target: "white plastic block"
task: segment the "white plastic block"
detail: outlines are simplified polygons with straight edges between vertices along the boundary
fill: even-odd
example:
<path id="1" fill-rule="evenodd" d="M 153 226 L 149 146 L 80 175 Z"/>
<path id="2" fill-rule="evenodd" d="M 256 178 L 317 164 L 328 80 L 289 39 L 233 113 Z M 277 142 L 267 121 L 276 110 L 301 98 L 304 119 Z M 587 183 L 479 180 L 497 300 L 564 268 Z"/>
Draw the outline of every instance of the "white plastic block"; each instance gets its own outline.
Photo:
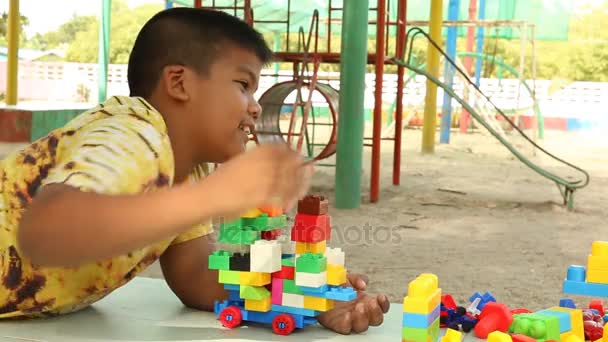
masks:
<path id="1" fill-rule="evenodd" d="M 319 273 L 315 273 L 295 272 L 295 283 L 297 286 L 312 287 L 320 287 L 327 284 L 327 272 L 326 271 Z"/>
<path id="2" fill-rule="evenodd" d="M 276 241 L 280 244 L 281 248 L 281 253 L 284 254 L 295 254 L 296 249 L 295 246 L 295 242 L 291 241 L 289 236 L 285 235 L 281 235 L 274 241 Z"/>
<path id="3" fill-rule="evenodd" d="M 281 267 L 281 247 L 277 241 L 257 240 L 251 247 L 251 261 L 250 268 L 252 272 L 271 273 L 280 271 Z"/>
<path id="4" fill-rule="evenodd" d="M 344 266 L 345 264 L 345 254 L 342 250 L 341 248 L 335 248 L 327 247 L 326 250 L 325 255 L 327 260 L 327 264 L 337 265 Z"/>
<path id="5" fill-rule="evenodd" d="M 292 307 L 297 308 L 304 308 L 304 296 L 302 295 L 286 293 L 282 293 L 282 306 Z"/>

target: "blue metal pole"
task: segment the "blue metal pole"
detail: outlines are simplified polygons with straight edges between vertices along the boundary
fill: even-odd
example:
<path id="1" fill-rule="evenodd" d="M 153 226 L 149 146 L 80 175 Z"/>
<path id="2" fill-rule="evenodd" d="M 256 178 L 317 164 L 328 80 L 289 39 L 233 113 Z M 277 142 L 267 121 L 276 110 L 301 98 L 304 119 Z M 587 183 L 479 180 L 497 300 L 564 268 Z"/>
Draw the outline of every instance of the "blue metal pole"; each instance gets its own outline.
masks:
<path id="1" fill-rule="evenodd" d="M 449 144 L 450 140 L 451 118 L 452 111 L 451 98 L 447 92 L 444 92 L 442 114 L 441 122 L 440 143 Z M 455 26 L 448 27 L 446 48 L 448 56 L 453 60 L 455 60 L 457 43 L 457 27 Z M 455 21 L 459 19 L 460 0 L 449 0 L 448 16 L 448 20 Z M 445 83 L 452 88 L 453 82 L 454 68 L 446 59 L 445 64 L 444 73 Z"/>
<path id="2" fill-rule="evenodd" d="M 480 26 L 478 29 L 477 44 L 477 53 L 483 53 L 484 35 L 484 27 Z M 479 87 L 480 83 L 482 64 L 482 58 L 478 58 L 476 63 L 475 74 L 476 85 Z M 479 5 L 479 20 L 484 20 L 485 18 L 486 0 L 480 0 Z"/>
<path id="3" fill-rule="evenodd" d="M 173 2 L 169 0 L 165 0 L 165 9 L 169 9 L 173 7 Z"/>

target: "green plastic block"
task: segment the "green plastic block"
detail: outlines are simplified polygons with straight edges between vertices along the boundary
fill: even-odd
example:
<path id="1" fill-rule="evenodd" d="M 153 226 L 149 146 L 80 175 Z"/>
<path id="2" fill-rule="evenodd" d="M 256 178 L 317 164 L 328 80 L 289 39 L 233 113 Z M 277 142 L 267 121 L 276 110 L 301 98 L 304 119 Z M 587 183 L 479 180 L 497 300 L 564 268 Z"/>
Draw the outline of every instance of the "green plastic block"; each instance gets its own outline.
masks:
<path id="1" fill-rule="evenodd" d="M 231 244 L 245 244 L 250 245 L 261 238 L 261 233 L 246 227 L 241 229 L 235 228 L 227 228 L 220 231 L 219 242 Z"/>
<path id="2" fill-rule="evenodd" d="M 270 297 L 271 293 L 264 287 L 254 286 L 242 285 L 240 288 L 240 297 L 243 299 L 258 300 L 262 300 Z"/>
<path id="3" fill-rule="evenodd" d="M 286 215 L 279 215 L 281 216 L 269 217 L 268 220 L 268 230 L 272 230 L 276 229 L 285 228 L 287 224 Z"/>
<path id="4" fill-rule="evenodd" d="M 302 295 L 303 293 L 295 283 L 295 280 L 285 279 L 283 279 L 283 292 L 285 293 L 294 294 L 298 294 Z"/>
<path id="5" fill-rule="evenodd" d="M 243 223 L 241 218 L 240 218 L 233 221 L 227 222 L 220 224 L 220 231 L 226 229 L 240 229 L 243 227 Z"/>
<path id="6" fill-rule="evenodd" d="M 281 261 L 281 265 L 284 266 L 294 267 L 295 265 L 294 258 L 292 257 L 288 257 L 290 258 L 283 258 Z"/>
<path id="7" fill-rule="evenodd" d="M 523 314 L 514 315 L 514 319 L 509 328 L 509 333 L 520 334 L 536 339 L 539 342 L 543 342 L 547 340 L 551 340 L 560 341 L 560 334 L 559 319 L 557 316 L 553 316 L 536 313 L 527 313 Z"/>
<path id="8" fill-rule="evenodd" d="M 226 284 L 240 285 L 240 272 L 238 271 L 234 271 L 220 270 L 219 273 L 219 283 Z"/>
<path id="9" fill-rule="evenodd" d="M 263 231 L 268 230 L 268 216 L 267 214 L 263 214 L 259 216 L 254 218 L 242 218 L 243 227 L 244 226 L 250 228 L 257 231 Z"/>
<path id="10" fill-rule="evenodd" d="M 297 258 L 296 265 L 296 272 L 315 273 L 320 273 L 326 271 L 327 263 L 327 259 L 323 254 L 319 253 L 314 254 L 312 253 L 304 253 Z"/>
<path id="11" fill-rule="evenodd" d="M 427 341 L 435 342 L 439 341 L 440 330 L 439 317 L 427 328 L 420 328 L 402 327 L 402 340 L 405 340 L 415 342 L 429 342 Z"/>
<path id="12" fill-rule="evenodd" d="M 228 251 L 224 251 L 220 250 L 221 251 L 215 251 L 209 256 L 208 263 L 208 268 L 215 270 L 230 270 L 230 258 L 232 255 L 232 253 Z"/>

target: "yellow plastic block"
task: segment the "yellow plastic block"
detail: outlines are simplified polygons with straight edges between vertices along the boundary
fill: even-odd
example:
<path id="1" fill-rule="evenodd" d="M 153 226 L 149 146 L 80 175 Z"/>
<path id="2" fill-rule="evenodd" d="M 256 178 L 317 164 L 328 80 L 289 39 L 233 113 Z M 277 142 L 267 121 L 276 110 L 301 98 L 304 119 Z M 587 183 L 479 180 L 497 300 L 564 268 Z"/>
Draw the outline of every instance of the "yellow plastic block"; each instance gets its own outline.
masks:
<path id="1" fill-rule="evenodd" d="M 589 255 L 588 257 L 588 261 L 587 268 L 589 269 L 593 269 L 608 270 L 608 256 L 599 256 Z"/>
<path id="2" fill-rule="evenodd" d="M 346 283 L 347 279 L 347 273 L 345 267 L 341 265 L 336 265 L 328 264 L 326 269 L 327 275 L 327 284 L 332 285 L 339 286 Z"/>
<path id="3" fill-rule="evenodd" d="M 313 253 L 319 253 L 324 254 L 326 250 L 326 241 L 319 241 L 321 242 L 314 243 L 296 242 L 296 254 L 303 254 L 308 252 Z"/>
<path id="4" fill-rule="evenodd" d="M 512 342 L 512 339 L 510 335 L 506 333 L 504 333 L 500 331 L 495 331 L 488 334 L 487 338 L 487 342 Z"/>
<path id="5" fill-rule="evenodd" d="M 560 341 L 563 342 L 585 342 L 585 340 L 580 338 L 571 332 L 566 332 L 560 335 Z"/>
<path id="6" fill-rule="evenodd" d="M 240 272 L 240 285 L 263 286 L 271 283 L 271 273 L 247 272 Z"/>
<path id="7" fill-rule="evenodd" d="M 567 312 L 570 314 L 571 322 L 571 330 L 570 332 L 580 339 L 584 339 L 584 326 L 582 313 L 582 309 L 575 309 L 560 307 L 552 307 L 548 310 L 562 312 Z M 563 338 L 562 341 L 563 342 Z"/>
<path id="8" fill-rule="evenodd" d="M 261 216 L 262 213 L 264 213 L 260 210 L 256 208 L 257 209 L 252 209 L 242 214 L 241 217 L 246 218 L 255 218 Z"/>
<path id="9" fill-rule="evenodd" d="M 271 307 L 271 297 L 268 297 L 268 298 L 260 300 L 254 300 L 246 299 L 245 302 L 245 308 L 246 310 L 262 312 L 266 312 L 270 311 Z"/>
<path id="10" fill-rule="evenodd" d="M 460 331 L 452 329 L 447 329 L 445 335 L 441 338 L 441 342 L 461 342 L 462 340 L 462 334 Z M 494 341 L 497 342 L 504 342 L 502 341 Z M 510 342 L 508 341 L 503 341 L 506 342 Z"/>
<path id="11" fill-rule="evenodd" d="M 327 311 L 332 309 L 334 305 L 334 301 L 329 299 L 316 297 L 306 296 L 304 296 L 304 308 L 307 309 L 323 312 Z"/>
<path id="12" fill-rule="evenodd" d="M 429 314 L 439 305 L 441 298 L 441 290 L 438 286 L 438 280 L 437 275 L 426 273 L 420 275 L 414 280 L 410 282 L 407 295 L 404 299 L 403 306 L 403 312 L 417 313 L 422 314 Z"/>
<path id="13" fill-rule="evenodd" d="M 608 284 L 608 270 L 588 269 L 587 274 L 587 282 L 593 283 L 597 283 Z"/>
<path id="14" fill-rule="evenodd" d="M 594 241 L 592 244 L 592 249 L 591 254 L 594 256 L 604 256 L 608 257 L 608 241 Z"/>

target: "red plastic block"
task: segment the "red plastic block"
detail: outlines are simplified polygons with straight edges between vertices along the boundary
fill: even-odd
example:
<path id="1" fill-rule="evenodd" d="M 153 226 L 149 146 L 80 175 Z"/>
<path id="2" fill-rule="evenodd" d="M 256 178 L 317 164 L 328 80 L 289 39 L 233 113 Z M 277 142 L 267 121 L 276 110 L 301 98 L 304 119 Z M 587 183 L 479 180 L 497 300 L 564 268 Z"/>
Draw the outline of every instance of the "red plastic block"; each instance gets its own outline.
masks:
<path id="1" fill-rule="evenodd" d="M 474 329 L 477 337 L 482 339 L 486 339 L 488 334 L 495 331 L 500 331 L 506 333 L 513 320 L 513 315 L 507 306 L 503 303 L 489 302 L 484 307 L 479 316 L 479 320 Z"/>
<path id="2" fill-rule="evenodd" d="M 513 342 L 536 342 L 536 339 L 520 334 L 511 334 L 511 338 Z"/>
<path id="3" fill-rule="evenodd" d="M 291 236 L 291 241 L 302 242 L 315 243 L 323 241 L 330 240 L 331 229 L 330 222 L 330 215 L 319 215 L 296 214 L 295 221 L 292 229 Z"/>
<path id="4" fill-rule="evenodd" d="M 594 309 L 598 311 L 599 315 L 603 316 L 605 311 L 604 310 L 603 304 L 602 300 L 592 300 L 589 305 L 589 309 Z"/>
<path id="5" fill-rule="evenodd" d="M 286 266 L 282 265 L 281 270 L 276 272 L 272 273 L 272 278 L 286 279 L 290 280 L 294 280 L 295 272 L 295 267 L 290 266 Z"/>
<path id="6" fill-rule="evenodd" d="M 451 294 L 443 294 L 441 298 L 441 302 L 446 308 L 447 309 L 457 309 L 457 305 Z"/>
<path id="7" fill-rule="evenodd" d="M 278 236 L 280 236 L 282 232 L 282 229 L 276 229 L 274 230 L 266 231 L 262 231 L 261 234 L 261 238 L 265 240 L 276 240 Z"/>

